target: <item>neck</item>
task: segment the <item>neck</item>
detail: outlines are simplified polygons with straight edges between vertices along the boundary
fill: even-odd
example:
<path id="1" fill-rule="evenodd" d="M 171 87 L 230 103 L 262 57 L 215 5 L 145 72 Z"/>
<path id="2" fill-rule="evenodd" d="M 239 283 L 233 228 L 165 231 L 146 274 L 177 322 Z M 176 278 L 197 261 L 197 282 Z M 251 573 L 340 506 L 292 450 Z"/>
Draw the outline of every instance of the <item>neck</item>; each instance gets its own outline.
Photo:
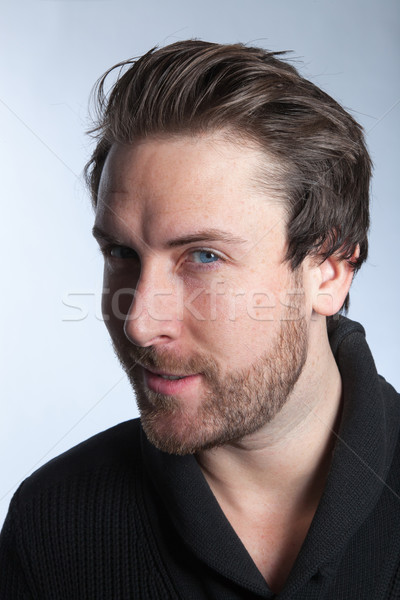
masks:
<path id="1" fill-rule="evenodd" d="M 261 497 L 263 506 L 287 507 L 300 512 L 315 510 L 322 494 L 329 469 L 340 416 L 341 402 L 341 378 L 329 346 L 327 336 L 322 349 L 320 335 L 315 349 L 310 335 L 310 347 L 305 367 L 291 395 L 283 408 L 274 420 L 252 435 L 221 447 L 201 452 L 196 457 L 212 490 L 220 502 L 236 511 L 245 511 L 252 505 L 259 505 Z"/>

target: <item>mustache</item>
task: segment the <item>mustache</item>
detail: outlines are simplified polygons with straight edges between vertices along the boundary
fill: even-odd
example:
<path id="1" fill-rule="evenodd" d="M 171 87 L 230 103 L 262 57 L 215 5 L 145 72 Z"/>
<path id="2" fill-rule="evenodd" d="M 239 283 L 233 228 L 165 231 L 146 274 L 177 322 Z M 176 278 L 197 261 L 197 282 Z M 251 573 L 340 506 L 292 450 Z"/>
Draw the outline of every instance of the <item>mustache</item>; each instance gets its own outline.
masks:
<path id="1" fill-rule="evenodd" d="M 115 352 L 127 368 L 131 365 L 132 370 L 135 365 L 139 364 L 145 368 L 154 368 L 163 370 L 167 372 L 177 372 L 183 375 L 190 375 L 196 373 L 200 373 L 208 377 L 213 378 L 218 375 L 220 370 L 217 363 L 213 357 L 203 355 L 199 353 L 192 353 L 188 356 L 173 354 L 171 350 L 158 348 L 151 346 L 145 348 L 137 346 L 129 346 L 122 348 L 113 343 Z"/>

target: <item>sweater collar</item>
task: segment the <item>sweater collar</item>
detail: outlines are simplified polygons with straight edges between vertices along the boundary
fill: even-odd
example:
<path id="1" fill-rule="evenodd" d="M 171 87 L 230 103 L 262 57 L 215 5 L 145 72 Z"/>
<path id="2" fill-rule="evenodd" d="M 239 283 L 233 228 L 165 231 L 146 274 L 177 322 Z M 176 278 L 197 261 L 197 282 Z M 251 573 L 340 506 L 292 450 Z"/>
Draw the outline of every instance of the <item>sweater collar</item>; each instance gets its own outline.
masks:
<path id="1" fill-rule="evenodd" d="M 201 561 L 224 576 L 253 592 L 261 595 L 265 598 L 272 597 L 267 584 L 224 514 L 210 488 L 196 460 L 193 455 L 181 456 L 169 455 L 158 450 L 149 442 L 142 429 L 142 448 L 144 464 L 167 510 L 175 528 L 186 544 Z M 223 548 L 220 547 L 223 539 Z"/>
<path id="2" fill-rule="evenodd" d="M 341 316 L 339 322 L 330 334 L 330 343 L 342 377 L 343 393 L 343 413 L 326 486 L 306 539 L 286 584 L 282 599 L 291 596 L 314 574 L 322 567 L 333 573 L 336 565 L 350 540 L 374 508 L 382 492 L 396 445 L 400 425 L 398 412 L 395 408 L 398 394 L 388 385 L 385 395 L 369 348 L 365 340 L 365 331 L 361 325 Z"/>
<path id="3" fill-rule="evenodd" d="M 393 453 L 400 424 L 392 405 L 395 401 L 395 392 L 384 401 L 379 380 L 371 354 L 366 342 L 364 329 L 357 323 L 341 317 L 330 335 L 330 343 L 342 377 L 344 402 L 341 425 L 338 433 L 330 471 L 324 492 L 309 531 L 280 598 L 291 597 L 320 569 L 332 571 L 348 542 L 373 509 L 382 491 Z M 197 557 L 223 575 L 265 598 L 273 598 L 268 586 L 222 511 L 193 456 L 172 456 L 158 450 L 150 444 L 142 431 L 142 445 L 145 464 L 178 532 Z M 221 539 L 225 545 L 221 549 Z"/>

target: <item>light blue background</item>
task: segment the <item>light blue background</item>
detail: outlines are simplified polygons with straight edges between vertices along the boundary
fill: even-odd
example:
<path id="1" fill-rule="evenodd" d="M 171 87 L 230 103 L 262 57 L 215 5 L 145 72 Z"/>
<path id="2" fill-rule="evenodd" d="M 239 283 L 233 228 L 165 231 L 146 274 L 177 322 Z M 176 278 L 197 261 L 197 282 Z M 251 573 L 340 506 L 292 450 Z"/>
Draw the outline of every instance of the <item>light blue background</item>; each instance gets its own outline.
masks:
<path id="1" fill-rule="evenodd" d="M 90 153 L 90 142 L 86 136 L 88 95 L 94 82 L 108 67 L 125 58 L 140 55 L 152 46 L 194 36 L 213 41 L 254 43 L 273 50 L 293 50 L 303 73 L 339 100 L 364 125 L 375 168 L 372 203 L 371 251 L 369 261 L 354 282 L 350 315 L 363 323 L 380 372 L 400 389 L 398 339 L 400 334 L 399 315 L 399 207 L 397 178 L 399 169 L 399 52 L 400 48 L 399 5 L 398 0 L 320 0 L 250 0 L 239 2 L 231 0 L 101 1 L 26 0 L 1 3 L 1 77 L 0 81 L 1 221 L 2 272 L 1 321 L 0 524 L 16 485 L 36 467 L 94 433 L 137 414 L 131 390 L 113 354 L 100 314 L 101 260 L 90 233 L 93 217 L 80 172 Z M 82 311 L 68 307 L 67 303 L 82 306 Z"/>

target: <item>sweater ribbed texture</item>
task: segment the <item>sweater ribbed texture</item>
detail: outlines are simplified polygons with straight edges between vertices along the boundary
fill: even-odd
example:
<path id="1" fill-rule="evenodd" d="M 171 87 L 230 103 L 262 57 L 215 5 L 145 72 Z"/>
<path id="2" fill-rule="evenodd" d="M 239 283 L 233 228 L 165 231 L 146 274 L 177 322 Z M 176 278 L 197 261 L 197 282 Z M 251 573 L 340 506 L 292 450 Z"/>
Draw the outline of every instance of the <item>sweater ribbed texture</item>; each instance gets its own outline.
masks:
<path id="1" fill-rule="evenodd" d="M 81 600 L 128 600 L 146 598 L 158 600 L 177 598 L 165 572 L 146 518 L 141 492 L 138 488 L 141 472 L 132 465 L 132 470 L 105 463 L 93 470 L 78 472 L 53 483 L 45 480 L 43 489 L 37 489 L 21 507 L 19 497 L 24 491 L 23 487 L 16 493 L 1 535 L 0 554 L 0 599 Z M 67 465 L 60 464 L 60 476 Z"/>

